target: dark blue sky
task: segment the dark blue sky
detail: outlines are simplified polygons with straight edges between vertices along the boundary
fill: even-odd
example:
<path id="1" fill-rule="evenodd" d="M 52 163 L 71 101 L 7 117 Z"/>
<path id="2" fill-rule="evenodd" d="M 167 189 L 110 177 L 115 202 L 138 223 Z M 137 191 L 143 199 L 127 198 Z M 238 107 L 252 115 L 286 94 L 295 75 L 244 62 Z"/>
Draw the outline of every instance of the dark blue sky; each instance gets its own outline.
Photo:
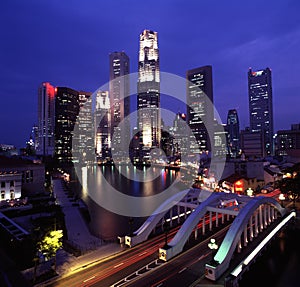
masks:
<path id="1" fill-rule="evenodd" d="M 145 1 L 125 0 L 121 1 L 35 0 L 2 0 L 0 6 L 0 85 L 1 108 L 0 117 L 0 142 L 22 146 L 29 135 L 32 126 L 37 120 L 37 88 L 41 82 L 48 81 L 56 86 L 65 86 L 79 90 L 94 91 L 108 81 L 108 56 L 110 52 L 124 50 L 130 58 L 131 72 L 137 72 L 139 35 L 142 30 L 149 29 L 157 31 L 159 36 L 160 62 L 161 71 L 185 77 L 186 70 L 206 65 L 213 65 L 214 103 L 224 123 L 228 109 L 237 108 L 242 128 L 249 125 L 247 81 L 247 72 L 249 67 L 256 70 L 268 67 L 272 68 L 274 120 L 275 129 L 289 129 L 291 124 L 300 122 L 299 110 L 300 98 L 300 4 L 299 0 L 265 1 L 258 0 L 246 1 L 159 0 Z"/>

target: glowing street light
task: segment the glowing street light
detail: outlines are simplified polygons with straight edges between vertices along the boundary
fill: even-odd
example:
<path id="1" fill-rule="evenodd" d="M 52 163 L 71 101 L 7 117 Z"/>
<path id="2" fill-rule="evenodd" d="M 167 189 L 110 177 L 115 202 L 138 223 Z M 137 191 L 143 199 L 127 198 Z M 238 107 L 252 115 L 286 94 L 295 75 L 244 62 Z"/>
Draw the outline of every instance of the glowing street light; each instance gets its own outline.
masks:
<path id="1" fill-rule="evenodd" d="M 211 249 L 212 253 L 213 261 L 214 259 L 214 257 L 217 251 L 218 247 L 217 243 L 216 245 L 216 240 L 213 238 L 211 238 L 209 244 L 208 242 L 208 247 Z"/>
<path id="2" fill-rule="evenodd" d="M 218 249 L 218 245 L 216 243 L 215 239 L 212 238 L 208 244 L 208 247 L 212 250 L 214 250 Z"/>
<path id="3" fill-rule="evenodd" d="M 253 196 L 253 192 L 254 192 L 251 188 L 250 186 L 246 191 L 247 195 L 251 197 Z"/>
<path id="4" fill-rule="evenodd" d="M 285 197 L 283 193 L 280 193 L 279 198 L 278 198 L 281 202 L 281 206 L 284 207 L 283 202 L 285 199 Z"/>

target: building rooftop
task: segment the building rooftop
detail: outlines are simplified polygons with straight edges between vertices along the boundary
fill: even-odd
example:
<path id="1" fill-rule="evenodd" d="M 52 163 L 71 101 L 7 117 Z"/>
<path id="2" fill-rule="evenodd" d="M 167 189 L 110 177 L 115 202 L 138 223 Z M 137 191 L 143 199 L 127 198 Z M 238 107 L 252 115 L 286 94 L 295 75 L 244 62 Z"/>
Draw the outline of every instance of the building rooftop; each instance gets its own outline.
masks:
<path id="1" fill-rule="evenodd" d="M 231 183 L 235 183 L 236 181 L 241 180 L 243 179 L 248 181 L 249 180 L 254 178 L 248 178 L 250 177 L 243 176 L 237 173 L 235 173 L 231 175 L 226 178 L 225 178 L 221 181 L 226 181 Z"/>
<path id="2" fill-rule="evenodd" d="M 30 166 L 34 165 L 41 164 L 40 160 L 38 163 L 38 161 L 26 159 L 27 160 L 17 157 L 8 157 L 0 155 L 0 169 L 3 168 L 9 168 L 22 167 L 26 165 L 30 165 Z"/>

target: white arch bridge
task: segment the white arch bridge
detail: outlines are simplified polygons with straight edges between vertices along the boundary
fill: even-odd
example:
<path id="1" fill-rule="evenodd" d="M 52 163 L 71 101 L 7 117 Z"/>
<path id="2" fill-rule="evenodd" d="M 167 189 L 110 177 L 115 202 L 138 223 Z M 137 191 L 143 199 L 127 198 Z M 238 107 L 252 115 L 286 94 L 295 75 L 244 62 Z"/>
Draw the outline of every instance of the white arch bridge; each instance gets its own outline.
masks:
<path id="1" fill-rule="evenodd" d="M 233 255 L 236 250 L 240 252 L 243 247 L 247 246 L 248 242 L 253 240 L 261 232 L 269 228 L 271 233 L 273 229 L 268 227 L 276 220 L 279 224 L 288 212 L 273 198 L 261 196 L 255 197 L 242 196 L 231 193 L 221 193 L 213 193 L 204 201 L 196 207 L 183 224 L 171 241 L 164 247 L 159 249 L 159 259 L 166 261 L 181 253 L 192 232 L 197 236 L 199 223 L 202 221 L 202 232 L 204 235 L 206 223 L 211 231 L 214 222 L 217 227 L 220 217 L 223 223 L 225 214 L 228 220 L 231 215 L 234 218 L 218 250 L 213 259 L 213 264 L 206 264 L 206 277 L 212 280 L 217 280 L 228 268 Z M 209 221 L 207 218 L 207 213 L 209 216 Z M 295 216 L 294 214 L 289 217 Z"/>
<path id="2" fill-rule="evenodd" d="M 228 268 L 233 255 L 236 250 L 239 252 L 262 231 L 268 229 L 273 230 L 270 226 L 273 221 L 280 222 L 286 217 L 287 211 L 273 198 L 261 196 L 255 197 L 243 196 L 232 193 L 200 191 L 201 190 L 192 189 L 188 191 L 182 191 L 186 194 L 181 201 L 177 202 L 175 198 L 171 198 L 157 209 L 133 235 L 125 237 L 125 244 L 132 246 L 146 240 L 151 232 L 155 227 L 167 215 L 169 216 L 168 221 L 172 224 L 173 220 L 178 220 L 181 215 L 186 219 L 173 238 L 167 245 L 159 249 L 159 258 L 165 261 L 169 260 L 183 251 L 184 246 L 193 232 L 197 238 L 200 231 L 204 235 L 207 229 L 212 230 L 214 224 L 217 228 L 220 222 L 231 219 L 232 222 L 218 250 L 213 259 L 213 263 L 206 264 L 206 277 L 212 280 L 217 280 Z M 173 216 L 174 208 L 177 209 L 176 216 Z M 169 204 L 174 201 L 174 206 Z M 166 205 L 171 207 L 166 209 Z"/>

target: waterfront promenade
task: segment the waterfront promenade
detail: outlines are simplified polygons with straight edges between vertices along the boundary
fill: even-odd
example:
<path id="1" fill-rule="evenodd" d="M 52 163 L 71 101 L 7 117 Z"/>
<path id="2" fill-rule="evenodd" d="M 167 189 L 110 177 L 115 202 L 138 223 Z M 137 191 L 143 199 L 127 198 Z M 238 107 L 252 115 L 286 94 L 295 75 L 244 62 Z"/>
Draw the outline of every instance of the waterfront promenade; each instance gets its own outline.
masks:
<path id="1" fill-rule="evenodd" d="M 123 250 L 125 248 L 116 242 L 110 243 L 105 243 L 99 238 L 91 234 L 85 220 L 79 210 L 78 206 L 74 205 L 63 188 L 63 184 L 61 179 L 53 179 L 53 191 L 58 203 L 62 208 L 62 210 L 65 215 L 65 222 L 68 235 L 68 241 L 76 247 L 80 248 L 82 255 L 78 257 L 73 256 L 62 250 L 58 253 L 58 273 L 63 274 L 75 271 L 83 266 L 97 262 L 106 257 L 114 254 Z"/>

